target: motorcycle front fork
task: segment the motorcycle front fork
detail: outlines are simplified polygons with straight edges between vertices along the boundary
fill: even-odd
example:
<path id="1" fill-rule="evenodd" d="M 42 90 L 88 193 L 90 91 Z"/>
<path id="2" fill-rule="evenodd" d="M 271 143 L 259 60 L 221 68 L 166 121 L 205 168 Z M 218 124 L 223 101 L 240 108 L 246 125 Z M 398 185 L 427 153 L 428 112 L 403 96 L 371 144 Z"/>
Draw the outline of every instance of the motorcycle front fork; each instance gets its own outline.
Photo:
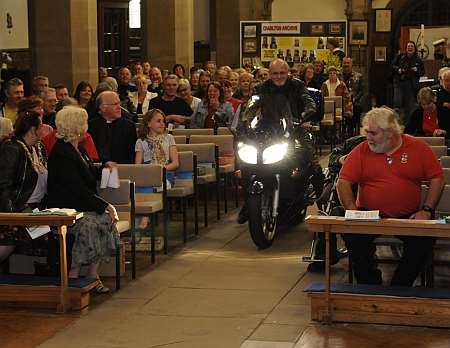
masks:
<path id="1" fill-rule="evenodd" d="M 272 212 L 272 216 L 275 218 L 278 214 L 279 201 L 280 185 L 280 174 L 275 174 L 275 179 L 273 183 L 273 191 Z M 256 175 L 254 175 L 251 180 L 251 183 L 249 189 L 249 194 L 262 194 L 265 189 L 263 182 L 256 177 Z"/>

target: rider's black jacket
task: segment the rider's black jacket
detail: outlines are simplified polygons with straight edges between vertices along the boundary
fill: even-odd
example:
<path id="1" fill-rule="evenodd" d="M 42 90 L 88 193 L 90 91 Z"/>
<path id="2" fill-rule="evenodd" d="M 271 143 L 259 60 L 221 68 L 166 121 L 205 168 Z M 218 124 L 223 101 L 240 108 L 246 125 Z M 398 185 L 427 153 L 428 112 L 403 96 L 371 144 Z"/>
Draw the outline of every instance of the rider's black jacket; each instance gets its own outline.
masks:
<path id="1" fill-rule="evenodd" d="M 315 122 L 320 121 L 316 112 L 316 104 L 308 92 L 303 82 L 295 78 L 289 77 L 283 86 L 276 86 L 271 79 L 264 82 L 257 87 L 255 94 L 264 96 L 269 101 L 271 96 L 278 94 L 282 94 L 288 99 L 294 120 L 301 123 L 311 121 Z"/>

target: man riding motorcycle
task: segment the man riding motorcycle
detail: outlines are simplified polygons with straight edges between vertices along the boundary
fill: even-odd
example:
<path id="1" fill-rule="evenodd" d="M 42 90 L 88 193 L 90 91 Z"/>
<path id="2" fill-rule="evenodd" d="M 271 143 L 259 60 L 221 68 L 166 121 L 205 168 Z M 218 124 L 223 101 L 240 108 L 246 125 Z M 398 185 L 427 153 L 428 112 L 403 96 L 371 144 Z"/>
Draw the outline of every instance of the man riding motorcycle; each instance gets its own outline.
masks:
<path id="1" fill-rule="evenodd" d="M 305 86 L 303 82 L 295 78 L 288 76 L 289 68 L 288 64 L 284 60 L 276 59 L 270 63 L 269 70 L 269 79 L 258 86 L 255 93 L 263 99 L 267 101 L 278 96 L 283 96 L 288 102 L 292 117 L 291 122 L 300 124 L 302 128 L 297 139 L 310 154 L 310 159 L 313 163 L 313 178 L 312 183 L 318 195 L 322 192 L 324 177 L 322 171 L 314 152 L 311 135 L 307 130 L 310 126 L 312 122 L 316 122 L 320 121 L 321 115 L 317 111 L 316 105 Z M 245 202 L 239 214 L 238 223 L 243 224 L 248 220 L 248 214 L 247 203 Z M 244 171 L 242 175 L 245 188 L 248 179 Z M 246 123 L 252 120 L 248 120 L 241 119 L 240 124 Z M 245 107 L 241 111 L 241 115 L 245 115 Z"/>

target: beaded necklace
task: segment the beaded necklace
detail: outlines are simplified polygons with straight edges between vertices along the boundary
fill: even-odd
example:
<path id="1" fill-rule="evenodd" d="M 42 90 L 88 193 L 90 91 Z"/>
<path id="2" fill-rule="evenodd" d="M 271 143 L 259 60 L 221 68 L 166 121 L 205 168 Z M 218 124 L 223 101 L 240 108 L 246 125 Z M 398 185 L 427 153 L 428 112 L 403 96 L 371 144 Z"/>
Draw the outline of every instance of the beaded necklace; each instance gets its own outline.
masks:
<path id="1" fill-rule="evenodd" d="M 43 157 L 42 153 L 41 148 L 40 146 L 36 146 L 37 150 L 37 160 L 34 159 L 34 157 L 29 150 L 25 143 L 20 140 L 16 140 L 22 147 L 25 151 L 26 155 L 31 162 L 35 171 L 39 174 L 43 174 L 45 170 L 45 166 L 43 163 Z"/>

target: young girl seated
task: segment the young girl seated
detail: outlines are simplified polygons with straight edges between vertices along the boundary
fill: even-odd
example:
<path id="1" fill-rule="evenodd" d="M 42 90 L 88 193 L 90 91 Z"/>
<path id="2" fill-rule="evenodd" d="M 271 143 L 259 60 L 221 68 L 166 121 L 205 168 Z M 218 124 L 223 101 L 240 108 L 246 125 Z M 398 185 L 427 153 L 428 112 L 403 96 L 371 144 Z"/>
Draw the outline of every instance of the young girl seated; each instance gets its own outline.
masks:
<path id="1" fill-rule="evenodd" d="M 157 164 L 163 166 L 167 171 L 168 182 L 173 183 L 173 171 L 177 169 L 179 165 L 178 155 L 174 137 L 166 132 L 165 119 L 165 115 L 160 109 L 150 109 L 144 116 L 140 124 L 138 135 L 138 140 L 136 141 L 135 150 L 136 154 L 135 159 L 135 164 Z M 139 224 L 140 228 L 145 228 L 148 223 L 148 218 L 142 218 Z"/>

